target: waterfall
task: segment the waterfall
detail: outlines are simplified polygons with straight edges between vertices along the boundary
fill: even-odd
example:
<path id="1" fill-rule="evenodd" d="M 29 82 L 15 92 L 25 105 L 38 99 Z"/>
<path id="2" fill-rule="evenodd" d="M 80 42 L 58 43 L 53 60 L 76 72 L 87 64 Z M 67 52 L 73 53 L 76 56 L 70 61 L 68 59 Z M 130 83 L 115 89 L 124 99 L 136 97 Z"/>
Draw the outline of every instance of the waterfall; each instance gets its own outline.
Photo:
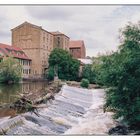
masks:
<path id="1" fill-rule="evenodd" d="M 10 118 L 2 118 L 0 119 L 0 123 L 1 129 L 5 129 L 7 135 L 45 135 L 76 135 L 80 134 L 87 135 L 103 135 L 107 134 L 109 128 L 114 127 L 115 123 L 112 118 L 112 113 L 110 112 L 103 113 L 103 107 L 105 100 L 105 91 L 102 89 L 95 89 L 91 90 L 64 85 L 61 91 L 56 95 L 55 100 L 46 103 L 47 107 L 45 108 L 38 109 L 39 117 L 34 114 L 32 114 L 29 112 L 16 116 L 18 117 Z M 16 120 L 21 122 L 23 123 L 16 123 Z M 10 126 L 13 121 L 15 125 Z M 3 119 L 5 121 L 2 123 Z"/>
<path id="2" fill-rule="evenodd" d="M 78 135 L 78 134 L 83 135 L 107 135 L 108 131 L 110 128 L 115 126 L 115 122 L 112 118 L 113 113 L 111 112 L 103 112 L 103 106 L 105 102 L 105 91 L 102 89 L 94 89 L 93 91 L 92 89 L 93 95 L 93 100 L 92 98 L 93 103 L 89 109 L 85 115 L 84 113 L 84 118 L 80 119 L 78 125 L 75 125 L 70 129 L 65 132 L 65 134 Z"/>

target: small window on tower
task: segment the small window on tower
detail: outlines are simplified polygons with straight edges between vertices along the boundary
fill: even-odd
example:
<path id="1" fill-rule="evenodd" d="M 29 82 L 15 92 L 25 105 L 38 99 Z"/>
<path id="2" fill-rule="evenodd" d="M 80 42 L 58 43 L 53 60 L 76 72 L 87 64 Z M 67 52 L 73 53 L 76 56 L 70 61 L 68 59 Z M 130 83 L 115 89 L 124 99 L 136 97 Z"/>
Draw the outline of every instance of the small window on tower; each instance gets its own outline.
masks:
<path id="1" fill-rule="evenodd" d="M 43 42 L 45 42 L 45 37 L 43 37 Z"/>

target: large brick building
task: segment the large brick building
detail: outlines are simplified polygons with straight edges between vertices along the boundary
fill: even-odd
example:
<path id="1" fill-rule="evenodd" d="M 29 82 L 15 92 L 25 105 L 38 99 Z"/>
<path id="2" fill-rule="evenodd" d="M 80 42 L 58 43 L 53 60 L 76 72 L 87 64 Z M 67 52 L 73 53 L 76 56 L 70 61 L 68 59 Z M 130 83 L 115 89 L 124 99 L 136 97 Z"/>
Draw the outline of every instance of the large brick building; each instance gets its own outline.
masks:
<path id="1" fill-rule="evenodd" d="M 29 56 L 32 61 L 31 70 L 31 77 L 35 78 L 39 78 L 43 77 L 44 74 L 46 69 L 48 68 L 48 58 L 50 54 L 50 53 L 53 49 L 53 45 L 54 35 L 49 32 L 45 30 L 40 26 L 37 26 L 27 22 L 24 22 L 24 23 L 16 27 L 11 30 L 12 32 L 12 45 L 17 47 L 22 48 L 23 51 Z"/>
<path id="2" fill-rule="evenodd" d="M 70 52 L 74 58 L 85 58 L 85 50 L 84 41 L 79 40 L 77 41 L 70 41 L 70 38 L 66 35 L 58 31 L 54 32 L 49 32 L 44 29 L 40 26 L 35 25 L 28 22 L 24 22 L 24 23 L 12 29 L 11 28 L 12 34 L 12 46 L 15 46 L 21 48 L 25 53 L 32 61 L 32 63 L 30 73 L 30 78 L 43 78 L 44 75 L 46 70 L 47 70 L 49 65 L 48 63 L 48 59 L 50 54 L 54 47 L 55 49 L 56 47 L 64 49 Z"/>
<path id="3" fill-rule="evenodd" d="M 75 58 L 85 58 L 86 56 L 86 52 L 84 42 L 83 40 L 71 40 L 69 43 L 69 48 L 71 55 Z"/>
<path id="4" fill-rule="evenodd" d="M 26 54 L 25 54 L 21 48 L 19 48 L 12 46 L 0 43 L 0 61 L 2 61 L 8 57 L 11 57 L 17 60 L 19 60 L 17 61 L 21 64 L 22 68 L 22 78 L 30 78 L 30 74 L 31 70 L 30 65 L 31 67 L 31 58 L 30 60 Z"/>
<path id="5" fill-rule="evenodd" d="M 54 32 L 50 32 L 54 35 L 54 48 L 58 47 L 66 50 L 69 51 L 69 37 L 62 33 L 58 31 Z"/>

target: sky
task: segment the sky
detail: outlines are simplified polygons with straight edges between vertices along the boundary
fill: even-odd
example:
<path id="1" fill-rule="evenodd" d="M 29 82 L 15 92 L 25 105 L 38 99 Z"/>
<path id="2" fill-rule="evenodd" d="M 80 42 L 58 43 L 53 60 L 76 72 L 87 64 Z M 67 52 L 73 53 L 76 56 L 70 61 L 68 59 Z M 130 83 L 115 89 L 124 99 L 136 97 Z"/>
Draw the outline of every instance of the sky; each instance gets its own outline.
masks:
<path id="1" fill-rule="evenodd" d="M 86 49 L 86 55 L 89 56 L 97 56 L 97 55 L 112 51 L 116 51 L 120 43 L 119 36 L 120 33 L 119 30 L 124 27 L 129 23 L 127 22 L 137 23 L 140 19 L 140 6 L 136 5 L 128 5 L 130 6 L 122 5 L 66 5 L 50 5 L 26 6 L 22 5 L 14 6 L 13 5 L 9 6 L 4 6 L 0 5 L 0 43 L 11 44 L 11 29 L 21 24 L 26 21 L 39 26 L 43 28 L 48 31 L 59 31 L 69 36 L 71 40 L 84 40 L 85 45 Z"/>

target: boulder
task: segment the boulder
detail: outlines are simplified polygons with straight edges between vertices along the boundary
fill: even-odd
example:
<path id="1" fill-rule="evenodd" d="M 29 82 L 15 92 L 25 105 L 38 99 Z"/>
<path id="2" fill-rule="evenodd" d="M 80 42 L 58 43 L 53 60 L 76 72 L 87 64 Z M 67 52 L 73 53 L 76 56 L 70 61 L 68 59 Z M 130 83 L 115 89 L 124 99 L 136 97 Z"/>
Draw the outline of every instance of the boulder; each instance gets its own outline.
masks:
<path id="1" fill-rule="evenodd" d="M 119 125 L 115 127 L 110 129 L 108 133 L 110 135 L 128 135 L 128 127 L 127 127 L 123 125 Z"/>

